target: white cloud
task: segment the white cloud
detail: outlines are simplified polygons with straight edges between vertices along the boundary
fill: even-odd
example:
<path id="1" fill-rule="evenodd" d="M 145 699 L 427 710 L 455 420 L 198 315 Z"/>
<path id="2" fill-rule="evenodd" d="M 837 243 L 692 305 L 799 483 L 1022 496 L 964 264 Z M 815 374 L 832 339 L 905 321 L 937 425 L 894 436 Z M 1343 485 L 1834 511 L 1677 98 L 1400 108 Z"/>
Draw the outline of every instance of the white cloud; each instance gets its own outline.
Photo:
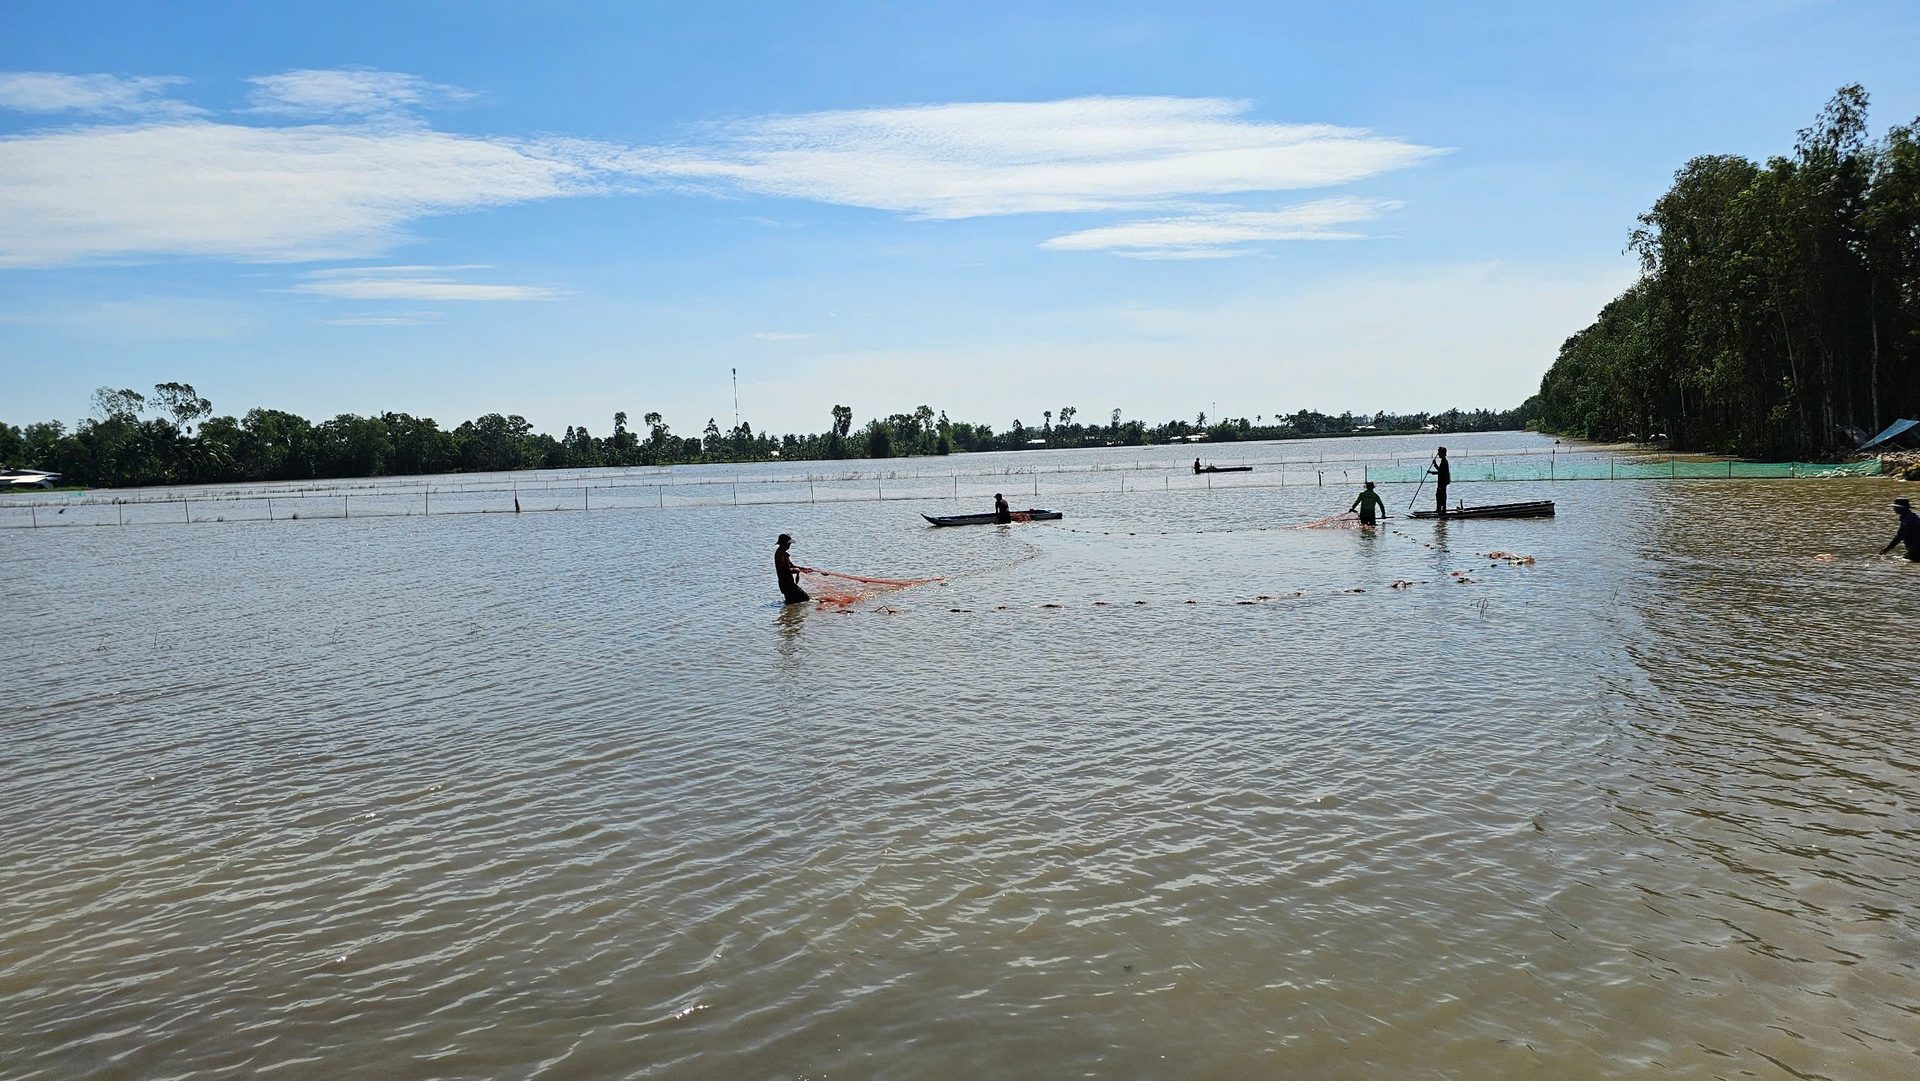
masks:
<path id="1" fill-rule="evenodd" d="M 1093 97 L 1040 103 L 992 102 L 824 112 L 762 118 L 709 126 L 703 145 L 634 151 L 619 163 L 638 176 L 945 219 L 1004 214 L 1154 208 L 1179 199 L 1241 192 L 1304 189 L 1342 184 L 1419 163 L 1445 151 L 1359 129 L 1320 124 L 1279 124 L 1248 121 L 1249 102 L 1209 98 Z"/>
<path id="2" fill-rule="evenodd" d="M 315 271 L 306 275 L 306 280 L 291 287 L 290 291 L 340 299 L 367 300 L 467 301 L 532 301 L 551 300 L 566 295 L 564 290 L 542 286 L 477 283 L 460 281 L 455 272 L 491 268 L 481 265 L 456 266 L 404 266 L 343 268 Z"/>
<path id="3" fill-rule="evenodd" d="M 1175 217 L 1126 222 L 1071 233 L 1045 241 L 1040 247 L 1057 250 L 1087 251 L 1102 250 L 1138 259 L 1184 259 L 1229 257 L 1256 253 L 1257 249 L 1239 246 L 1255 241 L 1359 239 L 1364 234 L 1336 227 L 1375 219 L 1403 205 L 1395 201 L 1346 197 L 1337 197 L 1286 207 L 1276 211 L 1252 211 L 1234 208 L 1209 209 Z"/>
<path id="4" fill-rule="evenodd" d="M 1442 151 L 1355 128 L 1252 122 L 1246 102 L 1174 98 L 1088 98 L 1038 103 L 974 103 L 775 116 L 703 127 L 695 144 L 635 148 L 583 139 L 470 136 L 432 131 L 408 117 L 406 109 L 463 99 L 467 92 L 396 72 L 304 70 L 254 79 L 256 110 L 327 116 L 329 123 L 271 127 L 174 115 L 0 138 L 0 267 L 61 265 L 105 259 L 196 256 L 258 262 L 372 258 L 407 241 L 414 221 L 532 201 L 653 189 L 780 196 L 943 219 L 1046 211 L 1183 210 L 1197 197 L 1335 185 L 1425 161 Z M 128 114 L 186 108 L 155 97 L 170 80 L 80 76 L 13 76 L 0 100 Z M 1052 247 L 1099 246 L 1136 255 L 1218 256 L 1230 241 L 1187 243 L 1165 222 L 1114 226 L 1161 233 L 1144 244 L 1096 244 L 1098 232 L 1060 238 Z M 1276 229 L 1244 220 L 1188 223 L 1185 231 Z"/>
<path id="5" fill-rule="evenodd" d="M 325 70 L 306 69 L 249 79 L 255 88 L 251 95 L 255 111 L 323 117 L 376 117 L 405 112 L 418 107 L 453 104 L 474 99 L 475 93 L 403 73 L 347 69 Z"/>
<path id="6" fill-rule="evenodd" d="M 125 77 L 106 74 L 77 75 L 37 72 L 0 72 L 0 108 L 29 113 L 81 112 L 184 116 L 201 112 L 194 107 L 165 97 L 166 87 L 187 81 L 177 77 Z"/>
<path id="7" fill-rule="evenodd" d="M 380 327 L 433 325 L 446 322 L 437 312 L 425 311 L 410 311 L 385 315 L 375 314 L 364 314 L 321 320 L 328 325 L 347 327 Z"/>
<path id="8" fill-rule="evenodd" d="M 111 257 L 178 255 L 224 257 L 252 263 L 374 257 L 405 240 L 407 223 L 426 217 L 607 190 L 608 174 L 594 162 L 603 153 L 595 145 L 466 137 L 424 130 L 384 130 L 324 125 L 269 129 L 202 121 L 133 126 L 111 126 L 0 138 L 0 252 L 0 266 L 57 265 Z"/>

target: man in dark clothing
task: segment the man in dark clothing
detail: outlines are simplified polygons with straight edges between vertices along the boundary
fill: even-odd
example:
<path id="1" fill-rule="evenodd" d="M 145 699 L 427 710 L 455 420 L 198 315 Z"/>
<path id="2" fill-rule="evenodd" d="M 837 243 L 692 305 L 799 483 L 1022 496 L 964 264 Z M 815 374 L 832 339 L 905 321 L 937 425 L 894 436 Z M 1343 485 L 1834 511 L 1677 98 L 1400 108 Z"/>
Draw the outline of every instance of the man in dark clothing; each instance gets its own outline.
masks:
<path id="1" fill-rule="evenodd" d="M 1906 546 L 1906 559 L 1913 562 L 1920 562 L 1920 516 L 1912 511 L 1909 500 L 1904 497 L 1893 500 L 1893 507 L 1899 517 L 1900 525 L 1895 538 L 1882 550 L 1882 554 L 1889 552 L 1903 541 Z"/>
<path id="2" fill-rule="evenodd" d="M 1450 468 L 1447 456 L 1447 449 L 1443 446 L 1438 448 L 1436 459 L 1428 472 L 1436 477 L 1436 512 L 1443 515 L 1447 512 L 1447 489 L 1450 482 Z"/>
<path id="3" fill-rule="evenodd" d="M 1384 513 L 1384 504 L 1377 492 L 1373 482 L 1366 481 L 1363 490 L 1350 507 L 1348 514 L 1358 510 L 1360 524 L 1368 526 L 1375 525 L 1376 516 Z"/>
<path id="4" fill-rule="evenodd" d="M 798 586 L 796 572 L 811 572 L 811 568 L 796 565 L 791 561 L 788 551 L 793 539 L 785 533 L 778 536 L 774 560 L 777 582 L 787 604 L 802 603 L 811 600 L 811 596 Z"/>
<path id="5" fill-rule="evenodd" d="M 1009 505 L 1001 493 L 996 493 L 994 511 L 996 524 L 1010 524 L 1012 520 L 1012 514 Z"/>

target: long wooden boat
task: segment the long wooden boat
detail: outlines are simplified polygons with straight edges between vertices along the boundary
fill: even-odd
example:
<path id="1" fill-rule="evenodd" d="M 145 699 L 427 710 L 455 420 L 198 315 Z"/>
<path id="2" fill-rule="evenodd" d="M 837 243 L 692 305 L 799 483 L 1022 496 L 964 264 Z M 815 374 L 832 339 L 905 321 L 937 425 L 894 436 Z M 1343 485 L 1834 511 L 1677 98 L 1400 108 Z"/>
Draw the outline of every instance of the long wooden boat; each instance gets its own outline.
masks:
<path id="1" fill-rule="evenodd" d="M 931 525 L 939 527 L 987 524 L 994 524 L 997 516 L 991 512 L 984 513 L 949 516 L 936 516 L 922 515 Z M 1013 511 L 1011 517 L 1014 522 L 1058 520 L 1064 516 L 1060 512 L 1045 509 L 1034 508 L 1023 511 Z"/>
<path id="2" fill-rule="evenodd" d="M 1460 507 L 1441 512 L 1429 510 L 1414 511 L 1410 517 L 1423 519 L 1496 518 L 1546 518 L 1555 516 L 1555 503 L 1549 500 L 1473 507 Z"/>
<path id="3" fill-rule="evenodd" d="M 1253 466 L 1224 467 L 1209 465 L 1200 468 L 1195 472 L 1200 474 L 1215 473 L 1250 472 L 1254 470 Z"/>

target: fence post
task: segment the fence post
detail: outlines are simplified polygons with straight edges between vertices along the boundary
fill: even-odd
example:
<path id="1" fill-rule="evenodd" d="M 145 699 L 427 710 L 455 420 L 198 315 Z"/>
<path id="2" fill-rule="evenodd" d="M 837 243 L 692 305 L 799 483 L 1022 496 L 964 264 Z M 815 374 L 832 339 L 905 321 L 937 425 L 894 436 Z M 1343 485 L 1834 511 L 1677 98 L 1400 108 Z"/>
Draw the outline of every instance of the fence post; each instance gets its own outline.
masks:
<path id="1" fill-rule="evenodd" d="M 431 491 L 430 487 L 425 487 L 423 491 L 424 514 L 430 516 L 430 497 Z"/>
<path id="2" fill-rule="evenodd" d="M 809 483 L 809 503 L 813 504 L 815 501 L 814 483 L 810 478 Z"/>
<path id="3" fill-rule="evenodd" d="M 30 514 L 30 520 L 33 528 L 37 529 L 37 512 L 34 506 L 30 504 L 29 506 Z"/>
<path id="4" fill-rule="evenodd" d="M 191 524 L 190 510 L 188 501 L 183 498 L 183 517 L 186 524 Z"/>
<path id="5" fill-rule="evenodd" d="M 343 494 L 343 519 L 350 520 L 350 508 L 348 502 L 349 496 Z"/>
<path id="6" fill-rule="evenodd" d="M 590 489 L 583 486 L 583 511 L 590 511 Z"/>
<path id="7" fill-rule="evenodd" d="M 275 521 L 271 498 L 269 497 L 267 501 L 267 508 L 269 512 L 269 519 L 270 523 Z"/>

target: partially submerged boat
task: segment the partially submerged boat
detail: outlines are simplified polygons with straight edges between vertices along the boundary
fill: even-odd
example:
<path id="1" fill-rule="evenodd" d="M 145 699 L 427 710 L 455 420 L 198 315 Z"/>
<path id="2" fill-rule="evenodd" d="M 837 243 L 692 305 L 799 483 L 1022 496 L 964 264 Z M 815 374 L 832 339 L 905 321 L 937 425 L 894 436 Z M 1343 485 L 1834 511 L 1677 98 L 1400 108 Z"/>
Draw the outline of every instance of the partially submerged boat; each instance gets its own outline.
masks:
<path id="1" fill-rule="evenodd" d="M 987 524 L 994 524 L 998 518 L 994 512 L 948 516 L 938 516 L 922 515 L 931 525 L 940 527 Z M 1047 509 L 1031 508 L 1024 511 L 1013 511 L 1011 517 L 1013 522 L 1058 520 L 1062 518 L 1062 513 Z"/>
<path id="2" fill-rule="evenodd" d="M 1524 518 L 1546 518 L 1555 516 L 1555 506 L 1554 501 L 1546 500 L 1474 507 L 1461 506 L 1442 512 L 1427 510 L 1414 511 L 1410 517 L 1424 519 L 1501 518 L 1511 519 Z"/>
<path id="3" fill-rule="evenodd" d="M 1250 472 L 1254 470 L 1254 466 L 1229 466 L 1225 467 L 1214 465 L 1207 465 L 1195 470 L 1196 474 L 1225 473 Z"/>

